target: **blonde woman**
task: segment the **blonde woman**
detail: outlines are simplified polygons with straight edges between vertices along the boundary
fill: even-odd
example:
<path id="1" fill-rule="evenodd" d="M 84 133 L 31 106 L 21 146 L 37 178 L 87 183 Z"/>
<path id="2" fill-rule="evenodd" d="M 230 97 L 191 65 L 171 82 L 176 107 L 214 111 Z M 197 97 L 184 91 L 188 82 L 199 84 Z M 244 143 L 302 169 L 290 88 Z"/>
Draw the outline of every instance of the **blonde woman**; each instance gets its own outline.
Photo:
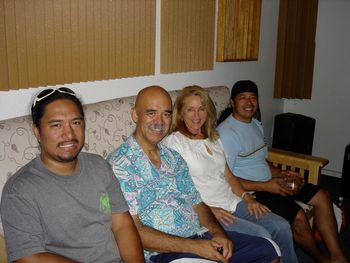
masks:
<path id="1" fill-rule="evenodd" d="M 248 234 L 261 236 L 273 239 L 281 249 L 283 262 L 298 262 L 294 251 L 292 233 L 289 225 L 287 221 L 275 214 L 271 213 L 267 207 L 257 202 L 251 194 L 245 191 L 239 181 L 231 172 L 227 165 L 223 148 L 218 134 L 215 128 L 216 124 L 216 111 L 215 106 L 205 89 L 198 86 L 190 86 L 184 88 L 178 96 L 175 102 L 173 110 L 173 121 L 171 129 L 171 133 L 164 141 L 165 145 L 178 151 L 186 161 L 189 167 L 190 174 L 194 182 L 195 186 L 200 193 L 203 200 L 211 209 L 218 220 L 226 230 L 232 230 Z"/>

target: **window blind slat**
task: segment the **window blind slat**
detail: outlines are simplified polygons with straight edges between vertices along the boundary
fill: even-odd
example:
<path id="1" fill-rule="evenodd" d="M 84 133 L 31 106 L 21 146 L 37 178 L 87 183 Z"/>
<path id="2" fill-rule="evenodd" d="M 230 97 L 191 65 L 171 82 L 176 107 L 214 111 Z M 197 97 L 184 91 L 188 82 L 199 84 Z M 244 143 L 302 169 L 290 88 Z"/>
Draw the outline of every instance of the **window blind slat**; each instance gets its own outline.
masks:
<path id="1" fill-rule="evenodd" d="M 28 87 L 34 87 L 39 85 L 38 73 L 37 56 L 37 52 L 38 52 L 36 44 L 36 30 L 35 17 L 31 14 L 35 14 L 35 0 L 29 0 L 25 2 L 25 20 L 26 28 L 27 54 L 28 76 Z"/>
<path id="2" fill-rule="evenodd" d="M 146 28 L 145 27 L 147 23 L 141 19 L 144 19 L 143 13 L 146 8 L 147 2 L 146 4 L 144 0 L 140 1 L 139 0 L 139 5 L 138 12 L 139 20 L 137 24 L 139 25 L 139 29 L 137 33 L 138 39 L 136 45 L 137 43 L 137 52 L 135 61 L 136 61 L 138 70 L 136 71 L 137 75 L 142 74 L 143 71 L 145 71 L 145 63 L 147 59 L 146 57 L 146 50 L 142 50 L 142 45 L 141 43 L 142 39 L 146 39 L 145 32 L 146 32 Z M 146 58 L 144 61 L 142 58 L 142 56 Z"/>
<path id="3" fill-rule="evenodd" d="M 13 86 L 15 88 L 19 88 L 18 70 L 18 66 L 17 61 L 18 61 L 16 31 L 16 25 L 15 2 L 11 0 L 5 0 L 5 9 L 4 7 L 5 13 L 5 20 L 6 44 L 7 60 L 9 85 Z"/>
<path id="4" fill-rule="evenodd" d="M 116 10 L 116 5 L 114 1 L 109 1 L 108 4 L 108 54 L 109 54 L 108 58 L 108 62 L 105 63 L 108 67 L 108 78 L 113 78 L 116 67 L 116 58 L 115 60 L 116 54 L 116 48 L 114 44 L 115 43 L 116 35 L 115 24 L 116 26 L 116 18 L 115 14 Z"/>
<path id="5" fill-rule="evenodd" d="M 123 18 L 122 13 L 123 15 L 123 9 L 121 5 L 120 4 L 116 10 L 115 16 L 116 20 L 116 23 L 114 24 L 118 25 L 115 27 L 116 33 L 115 38 L 116 56 L 115 58 L 116 66 L 114 70 L 116 76 L 119 77 L 123 76 L 122 68 L 123 68 L 122 64 L 123 60 L 122 43 L 122 24 Z"/>
<path id="6" fill-rule="evenodd" d="M 93 15 L 93 38 L 94 48 L 93 52 L 94 62 L 94 79 L 97 80 L 101 80 L 103 79 L 102 74 L 103 76 L 102 69 L 102 45 L 101 41 L 102 35 L 101 12 L 101 1 L 93 1 L 93 11 L 92 9 Z"/>
<path id="7" fill-rule="evenodd" d="M 154 74 L 155 64 L 155 50 L 156 30 L 155 26 L 156 24 L 156 20 L 155 22 L 156 14 L 156 1 L 153 1 L 145 0 L 146 14 L 149 14 L 148 16 L 146 15 L 144 20 L 145 26 L 145 33 L 144 37 L 145 41 L 145 49 L 142 49 L 146 51 L 145 57 L 147 58 L 147 59 L 143 61 L 147 62 L 145 65 L 145 69 L 143 72 L 148 75 L 153 74 Z"/>
<path id="8" fill-rule="evenodd" d="M 47 85 L 48 83 L 48 74 L 46 47 L 46 41 L 45 36 L 46 32 L 45 27 L 45 19 L 46 21 L 45 14 L 45 6 L 42 0 L 36 0 L 35 3 L 35 22 L 36 26 L 35 27 L 36 31 L 35 34 L 37 50 L 36 54 L 37 58 L 38 78 L 38 84 L 41 85 Z M 10 88 L 14 88 L 11 86 L 10 84 Z"/>
<path id="9" fill-rule="evenodd" d="M 88 13 L 87 9 L 88 3 L 86 0 L 79 0 L 78 5 L 78 12 L 76 17 L 78 21 L 78 31 L 79 37 L 78 35 L 79 40 L 78 44 L 79 54 L 79 72 L 78 76 L 80 81 L 84 82 L 89 80 L 88 67 L 89 63 L 88 58 L 88 40 L 89 42 L 88 35 L 88 22 L 86 21 L 91 20 L 91 16 L 88 20 Z M 74 66 L 74 61 L 73 63 L 73 68 Z"/>
<path id="10" fill-rule="evenodd" d="M 108 9 L 110 0 L 101 0 L 101 54 L 101 68 L 102 72 L 101 79 L 111 79 L 111 75 L 110 77 L 108 73 L 109 71 L 108 63 L 109 57 L 109 41 L 108 43 L 109 37 L 109 28 Z"/>
<path id="11" fill-rule="evenodd" d="M 45 7 L 45 33 L 44 37 L 46 42 L 45 44 L 46 54 L 47 72 L 48 76 L 48 80 L 47 80 L 49 85 L 53 85 L 57 83 L 56 80 L 56 63 L 55 58 L 56 60 L 55 51 L 55 36 L 54 13 L 53 0 L 42 0 L 42 2 Z"/>
<path id="12" fill-rule="evenodd" d="M 81 28 L 79 24 L 79 2 L 74 0 L 66 0 L 62 3 L 64 4 L 63 10 L 64 9 L 63 17 L 64 25 L 64 66 L 65 74 L 64 72 L 65 79 L 64 83 L 68 83 L 77 82 L 84 80 L 80 68 L 84 66 L 81 60 L 80 45 L 80 32 Z"/>
<path id="13" fill-rule="evenodd" d="M 95 49 L 94 36 L 94 21 L 93 14 L 94 16 L 93 9 L 93 4 L 94 0 L 86 0 L 86 21 L 85 19 L 86 24 L 87 40 L 86 38 L 87 46 L 87 75 L 88 79 L 96 79 L 95 74 L 94 50 Z"/>
<path id="14" fill-rule="evenodd" d="M 250 28 L 251 34 L 249 34 L 251 38 L 250 37 L 250 41 L 249 45 L 250 49 L 249 53 L 250 53 L 249 57 L 258 57 L 259 49 L 260 27 L 261 7 L 261 2 L 253 0 L 253 4 L 250 4 L 250 7 L 254 9 L 252 10 L 251 11 L 251 17 L 254 17 L 258 19 L 255 19 L 251 18 L 250 21 L 253 21 Z"/>
<path id="15" fill-rule="evenodd" d="M 18 86 L 20 87 L 24 87 L 28 85 L 28 73 L 27 50 L 27 44 L 25 26 L 26 28 L 25 17 L 25 2 L 21 1 L 14 1 L 15 5 L 15 18 L 17 46 L 17 55 L 18 61 L 21 61 L 21 63 L 17 63 L 18 73 Z"/>
<path id="16" fill-rule="evenodd" d="M 0 90 L 5 90 L 9 85 L 9 75 L 7 63 L 8 62 L 7 51 L 7 45 L 6 41 L 7 41 L 5 37 L 1 38 L 0 39 L 0 60 L 4 63 L 0 63 L 0 76 L 4 77 L 3 78 L 1 82 L 0 80 Z M 5 36 L 6 29 L 5 20 L 5 2 L 4 0 L 0 0 L 0 34 L 1 36 Z"/>
<path id="17" fill-rule="evenodd" d="M 234 22 L 233 27 L 234 28 L 232 33 L 233 41 L 233 50 L 228 52 L 232 52 L 234 55 L 234 57 L 239 57 L 239 42 L 241 37 L 240 24 L 240 8 L 239 1 L 234 1 L 233 6 L 233 13 L 234 15 L 233 24 Z M 227 30 L 230 30 L 230 27 L 228 27 Z"/>
<path id="18" fill-rule="evenodd" d="M 135 0 L 128 0 L 130 1 L 127 6 L 127 20 L 122 22 L 124 23 L 127 22 L 126 31 L 127 36 L 126 38 L 127 40 L 125 44 L 125 48 L 128 47 L 128 49 L 123 49 L 128 51 L 127 53 L 127 57 L 133 59 L 127 59 L 127 69 L 126 74 L 132 76 L 133 74 L 133 63 L 135 52 L 134 54 L 135 48 L 135 42 L 133 38 L 134 35 L 136 30 L 135 29 L 135 16 L 134 18 L 135 4 L 136 6 Z"/>
<path id="19" fill-rule="evenodd" d="M 64 75 L 64 42 L 68 42 L 70 41 L 64 33 L 63 30 L 63 10 L 62 6 L 63 2 L 62 0 L 60 1 L 53 1 L 53 29 L 54 35 L 53 42 L 54 50 L 54 60 L 55 76 L 54 83 L 60 83 L 58 84 L 64 83 L 65 78 Z M 70 11 L 68 7 L 66 11 Z"/>

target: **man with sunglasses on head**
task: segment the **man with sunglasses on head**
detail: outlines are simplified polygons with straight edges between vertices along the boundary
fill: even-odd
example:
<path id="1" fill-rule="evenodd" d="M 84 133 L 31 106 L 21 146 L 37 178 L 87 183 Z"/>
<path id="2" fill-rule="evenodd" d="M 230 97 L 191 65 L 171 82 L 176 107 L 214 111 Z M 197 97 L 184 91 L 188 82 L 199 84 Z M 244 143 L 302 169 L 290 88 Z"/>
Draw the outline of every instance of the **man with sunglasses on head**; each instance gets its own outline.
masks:
<path id="1" fill-rule="evenodd" d="M 144 258 L 141 241 L 118 183 L 110 167 L 102 157 L 93 154 L 81 152 L 84 142 L 85 127 L 84 112 L 81 102 L 73 91 L 64 87 L 56 89 L 47 89 L 38 94 L 35 98 L 31 110 L 33 123 L 32 128 L 41 148 L 41 154 L 22 168 L 8 180 L 2 193 L 1 208 L 1 215 L 4 228 L 7 251 L 9 261 L 28 262 L 144 262 Z"/>

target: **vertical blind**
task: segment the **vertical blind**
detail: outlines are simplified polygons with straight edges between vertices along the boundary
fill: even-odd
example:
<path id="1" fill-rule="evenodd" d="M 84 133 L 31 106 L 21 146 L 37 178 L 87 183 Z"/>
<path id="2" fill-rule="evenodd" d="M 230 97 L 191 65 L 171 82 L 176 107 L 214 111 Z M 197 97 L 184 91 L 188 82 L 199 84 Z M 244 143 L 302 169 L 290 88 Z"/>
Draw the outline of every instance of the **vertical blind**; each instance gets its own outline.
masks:
<path id="1" fill-rule="evenodd" d="M 278 28 L 277 53 L 276 58 L 274 98 L 284 98 L 311 99 L 313 79 L 314 60 L 315 50 L 315 41 L 317 18 L 318 4 L 318 0 L 280 0 L 280 4 Z"/>
<path id="2" fill-rule="evenodd" d="M 0 90 L 4 90 L 88 81 L 148 75 L 154 74 L 155 62 L 155 14 L 156 4 L 154 0 L 0 0 Z"/>
<path id="3" fill-rule="evenodd" d="M 254 60 L 258 60 L 259 48 L 260 28 L 261 6 L 261 0 L 219 0 L 218 9 L 218 19 L 217 42 L 217 61 L 231 61 Z"/>
<path id="4" fill-rule="evenodd" d="M 161 73 L 168 73 L 207 70 L 213 69 L 214 49 L 215 11 L 215 0 L 161 0 L 161 56 L 160 67 Z"/>

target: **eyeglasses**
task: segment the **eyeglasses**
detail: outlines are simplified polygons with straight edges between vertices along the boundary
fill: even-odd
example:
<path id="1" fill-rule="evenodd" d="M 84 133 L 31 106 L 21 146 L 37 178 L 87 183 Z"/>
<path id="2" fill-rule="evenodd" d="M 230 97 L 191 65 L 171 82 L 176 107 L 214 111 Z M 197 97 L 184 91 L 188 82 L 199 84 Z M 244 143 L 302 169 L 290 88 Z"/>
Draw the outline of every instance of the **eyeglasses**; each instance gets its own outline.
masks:
<path id="1" fill-rule="evenodd" d="M 56 91 L 76 97 L 76 94 L 71 89 L 64 87 L 60 87 L 58 88 L 52 88 L 46 89 L 39 93 L 35 98 L 33 102 L 33 108 L 35 107 L 37 102 L 39 102 L 44 99 L 55 93 Z"/>

